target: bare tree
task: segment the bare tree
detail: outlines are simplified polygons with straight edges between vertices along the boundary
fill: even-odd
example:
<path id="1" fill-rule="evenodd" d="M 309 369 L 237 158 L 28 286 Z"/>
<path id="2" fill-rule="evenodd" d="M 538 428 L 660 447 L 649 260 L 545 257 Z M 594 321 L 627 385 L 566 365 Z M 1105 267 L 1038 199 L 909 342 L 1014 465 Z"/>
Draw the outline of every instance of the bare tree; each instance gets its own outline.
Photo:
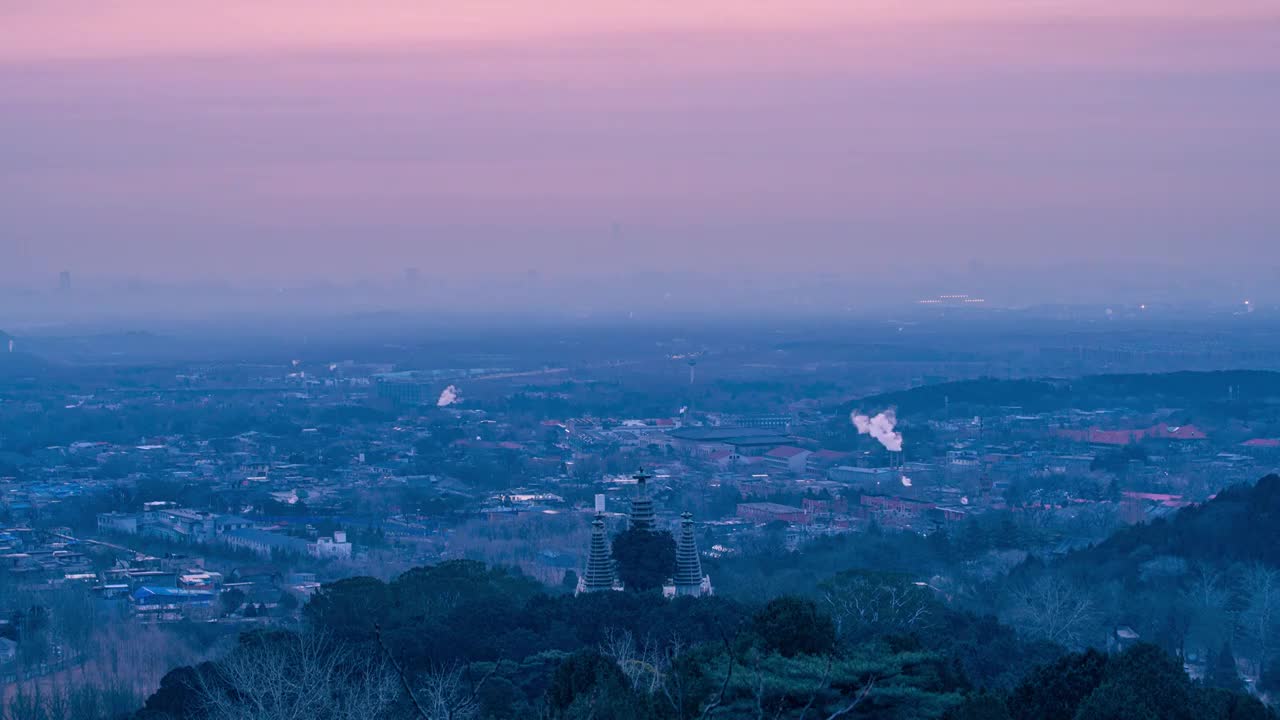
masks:
<path id="1" fill-rule="evenodd" d="M 259 639 L 237 649 L 216 663 L 213 670 L 200 676 L 199 693 L 209 720 L 373 720 L 385 716 L 399 695 L 396 678 L 382 663 L 361 658 L 319 635 L 282 634 L 274 637 Z"/>
<path id="2" fill-rule="evenodd" d="M 840 636 L 852 635 L 859 629 L 886 629 L 896 631 L 909 631 L 922 628 L 930 620 L 931 593 L 925 588 L 914 584 L 904 578 L 879 574 L 857 573 L 842 573 L 823 584 L 823 600 L 830 610 Z"/>
<path id="3" fill-rule="evenodd" d="M 1280 620 L 1280 572 L 1261 564 L 1255 564 L 1245 568 L 1240 581 L 1240 591 L 1245 605 L 1239 617 L 1242 633 L 1251 646 L 1255 662 L 1258 669 L 1270 658 L 1276 646 L 1278 625 Z"/>
<path id="4" fill-rule="evenodd" d="M 1195 567 L 1189 588 L 1183 592 L 1183 597 L 1191 609 L 1192 617 L 1188 633 L 1194 646 L 1204 649 L 1217 649 L 1225 641 L 1230 639 L 1232 624 L 1228 607 L 1231 599 L 1226 580 L 1220 570 L 1205 564 Z"/>
<path id="5" fill-rule="evenodd" d="M 679 638 L 673 638 L 671 642 L 672 647 L 666 651 L 650 638 L 646 638 L 643 643 L 637 644 L 629 631 L 617 631 L 613 629 L 606 629 L 604 642 L 599 647 L 601 654 L 615 661 L 634 689 L 651 695 L 663 691 L 673 650 L 677 656 L 681 645 Z"/>
<path id="6" fill-rule="evenodd" d="M 1040 637 L 1071 647 L 1080 647 L 1086 644 L 1085 637 L 1094 624 L 1095 615 L 1092 600 L 1086 593 L 1055 576 L 1046 575 L 1021 590 L 1014 593 L 1008 619 L 1019 631 L 1031 636 Z"/>
<path id="7" fill-rule="evenodd" d="M 471 720 L 478 715 L 480 707 L 475 691 L 464 682 L 464 673 L 461 664 L 450 667 L 437 667 L 418 678 L 418 690 L 416 694 L 421 709 L 428 720 Z"/>

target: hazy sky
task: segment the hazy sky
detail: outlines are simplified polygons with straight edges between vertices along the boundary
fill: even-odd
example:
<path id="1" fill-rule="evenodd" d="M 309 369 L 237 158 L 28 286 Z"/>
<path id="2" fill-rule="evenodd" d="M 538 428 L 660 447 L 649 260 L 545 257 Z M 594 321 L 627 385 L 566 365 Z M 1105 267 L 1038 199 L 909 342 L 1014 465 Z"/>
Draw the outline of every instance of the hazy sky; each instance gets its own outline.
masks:
<path id="1" fill-rule="evenodd" d="M 391 277 L 410 265 L 426 274 L 524 271 L 592 273 L 619 268 L 780 272 L 878 272 L 889 266 L 1152 261 L 1223 270 L 1280 267 L 1280 4 L 1272 0 L 785 0 L 612 1 L 522 0 L 0 0 L 0 282 L 48 286 L 61 268 L 83 276 L 275 280 Z"/>

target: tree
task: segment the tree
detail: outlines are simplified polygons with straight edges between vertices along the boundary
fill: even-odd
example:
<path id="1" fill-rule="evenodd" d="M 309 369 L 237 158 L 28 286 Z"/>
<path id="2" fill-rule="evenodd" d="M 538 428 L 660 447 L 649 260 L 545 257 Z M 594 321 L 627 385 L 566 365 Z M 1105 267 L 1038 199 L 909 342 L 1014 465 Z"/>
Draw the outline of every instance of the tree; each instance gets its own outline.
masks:
<path id="1" fill-rule="evenodd" d="M 1087 698 L 1083 702 L 1074 716 L 1075 720 L 1166 720 L 1147 705 L 1141 689 L 1126 684 L 1111 682 L 1100 687 Z"/>
<path id="2" fill-rule="evenodd" d="M 964 701 L 947 712 L 942 720 L 1013 720 L 1005 701 L 1001 696 L 984 692 L 966 697 Z"/>
<path id="3" fill-rule="evenodd" d="M 670 532 L 652 532 L 636 529 L 628 529 L 615 537 L 612 544 L 612 551 L 619 578 L 628 590 L 643 591 L 661 588 L 664 582 L 673 575 L 675 564 L 675 541 Z"/>
<path id="4" fill-rule="evenodd" d="M 1273 694 L 1280 693 L 1280 660 L 1274 660 L 1264 665 L 1258 681 L 1257 687 L 1261 692 Z"/>
<path id="5" fill-rule="evenodd" d="M 547 694 L 547 706 L 552 718 L 616 718 L 623 719 L 647 717 L 649 704 L 633 691 L 616 662 L 593 650 L 584 650 L 569 656 L 557 667 Z"/>
<path id="6" fill-rule="evenodd" d="M 1092 693 L 1103 681 L 1108 660 L 1106 656 L 1094 650 L 1089 650 L 1083 653 L 1069 655 L 1049 664 L 1035 669 L 1015 688 L 1010 697 L 1009 708 L 1014 718 L 1030 720 L 1072 720 L 1081 701 Z"/>
<path id="7" fill-rule="evenodd" d="M 870 633 L 901 633 L 917 631 L 928 625 L 936 604 L 929 590 L 912 582 L 907 576 L 890 573 L 854 570 L 840 573 L 819 585 L 825 607 L 830 611 L 838 635 L 844 640 L 858 640 Z"/>
<path id="8" fill-rule="evenodd" d="M 1244 606 L 1239 618 L 1242 632 L 1250 647 L 1256 666 L 1260 667 L 1270 660 L 1276 648 L 1280 625 L 1280 572 L 1260 563 L 1254 563 L 1246 568 L 1241 579 L 1240 589 Z"/>
<path id="9" fill-rule="evenodd" d="M 229 615 L 237 611 L 244 603 L 246 599 L 245 593 L 236 587 L 222 592 L 219 598 L 223 611 L 223 615 Z"/>
<path id="10" fill-rule="evenodd" d="M 424 711 L 426 716 L 423 720 L 471 720 L 479 715 L 480 705 L 476 695 L 477 688 L 464 687 L 463 668 L 460 663 L 448 668 L 434 668 L 420 677 L 417 684 L 418 688 L 415 694 L 419 706 Z"/>
<path id="11" fill-rule="evenodd" d="M 752 618 L 752 628 L 767 650 L 789 657 L 800 655 L 824 655 L 832 652 L 835 645 L 835 626 L 830 616 L 820 611 L 813 601 L 794 596 L 784 596 L 771 601 Z"/>
<path id="12" fill-rule="evenodd" d="M 1116 717 L 1147 717 L 1138 713 L 1143 710 L 1162 720 L 1198 720 L 1195 689 L 1179 661 L 1155 645 L 1139 643 L 1115 657 L 1108 663 L 1100 697 L 1095 702 L 1082 705 L 1080 719 L 1113 717 L 1105 714 L 1085 714 L 1085 705 L 1101 710 L 1117 706 L 1108 703 L 1124 701 L 1133 714 Z"/>
<path id="13" fill-rule="evenodd" d="M 1243 692 L 1244 684 L 1239 675 L 1235 656 L 1229 643 L 1224 643 L 1220 651 L 1213 657 L 1204 679 L 1205 685 L 1209 687 L 1218 688 L 1234 692 Z"/>
<path id="14" fill-rule="evenodd" d="M 197 678 L 200 701 L 208 720 L 368 720 L 387 711 L 401 694 L 398 678 L 378 660 L 353 653 L 319 635 L 274 632 L 245 634 L 238 647 L 218 662 L 203 667 Z"/>
<path id="15" fill-rule="evenodd" d="M 1045 575 L 1020 591 L 1014 592 L 1012 608 L 1009 613 L 1009 620 L 1019 630 L 1034 637 L 1040 637 L 1070 647 L 1081 647 L 1088 644 L 1086 638 L 1088 631 L 1093 629 L 1094 614 L 1092 600 L 1085 592 L 1052 575 Z"/>
<path id="16" fill-rule="evenodd" d="M 563 577 L 560 585 L 563 590 L 570 592 L 575 590 L 579 582 L 579 578 L 576 572 L 572 570 L 567 570 Z"/>

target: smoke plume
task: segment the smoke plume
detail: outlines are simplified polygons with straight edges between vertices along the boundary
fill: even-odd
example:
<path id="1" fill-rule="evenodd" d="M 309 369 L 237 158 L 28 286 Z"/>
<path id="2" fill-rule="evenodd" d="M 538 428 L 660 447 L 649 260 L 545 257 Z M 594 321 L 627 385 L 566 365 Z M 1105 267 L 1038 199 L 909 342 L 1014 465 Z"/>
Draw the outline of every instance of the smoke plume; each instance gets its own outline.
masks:
<path id="1" fill-rule="evenodd" d="M 896 415 L 894 410 L 891 408 L 874 416 L 869 416 L 861 414 L 856 410 L 851 413 L 851 420 L 859 434 L 870 435 L 880 442 L 887 450 L 894 452 L 901 452 L 903 444 L 903 436 L 894 430 L 896 422 Z"/>
<path id="2" fill-rule="evenodd" d="M 457 388 L 453 385 L 450 385 L 441 392 L 437 402 L 437 407 L 446 407 L 455 403 L 458 398 Z"/>

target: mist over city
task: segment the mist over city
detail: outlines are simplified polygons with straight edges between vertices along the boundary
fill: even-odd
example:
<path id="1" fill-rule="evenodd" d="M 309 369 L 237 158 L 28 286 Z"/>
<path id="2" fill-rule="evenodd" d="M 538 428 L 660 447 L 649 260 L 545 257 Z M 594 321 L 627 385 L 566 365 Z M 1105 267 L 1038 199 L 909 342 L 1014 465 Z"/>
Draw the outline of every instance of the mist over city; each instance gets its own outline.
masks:
<path id="1" fill-rule="evenodd" d="M 1269 720 L 1280 706 L 1280 26 L 1280 7 L 1267 0 L 737 2 L 312 0 L 51 0 L 0 3 L 0 720 Z"/>

